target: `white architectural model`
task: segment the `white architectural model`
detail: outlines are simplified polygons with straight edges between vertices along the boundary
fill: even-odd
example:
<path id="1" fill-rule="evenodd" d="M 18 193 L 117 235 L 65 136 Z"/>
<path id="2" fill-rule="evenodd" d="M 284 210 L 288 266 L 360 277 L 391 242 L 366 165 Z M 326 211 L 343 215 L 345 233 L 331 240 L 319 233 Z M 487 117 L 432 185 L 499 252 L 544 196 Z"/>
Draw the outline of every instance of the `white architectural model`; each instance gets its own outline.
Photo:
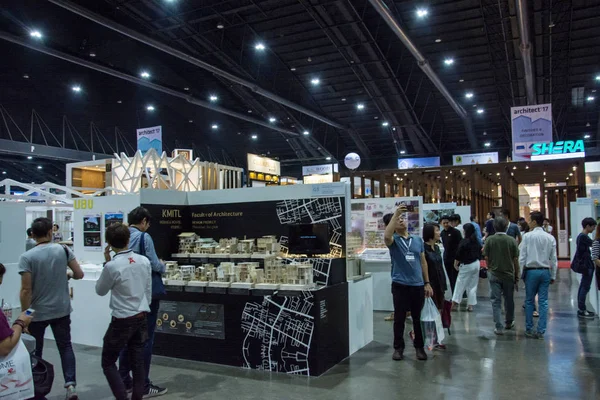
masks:
<path id="1" fill-rule="evenodd" d="M 179 246 L 178 253 L 189 254 L 195 252 L 196 246 L 196 241 L 198 237 L 195 233 L 191 232 L 185 232 L 178 235 L 179 241 Z"/>
<path id="2" fill-rule="evenodd" d="M 238 253 L 245 254 L 252 254 L 255 248 L 255 240 L 253 239 L 243 239 L 245 240 L 240 240 L 238 244 Z"/>
<path id="3" fill-rule="evenodd" d="M 276 236 L 269 235 L 267 236 L 263 236 L 262 238 L 258 238 L 256 246 L 257 250 L 257 253 L 268 254 L 275 254 L 280 252 L 280 244 L 279 244 Z"/>
<path id="4" fill-rule="evenodd" d="M 295 286 L 300 286 L 306 289 L 314 287 L 313 278 L 313 266 L 311 262 L 300 262 L 298 263 L 292 263 L 285 265 L 282 271 L 284 276 L 282 278 L 283 283 L 281 287 L 283 289 L 295 289 Z"/>

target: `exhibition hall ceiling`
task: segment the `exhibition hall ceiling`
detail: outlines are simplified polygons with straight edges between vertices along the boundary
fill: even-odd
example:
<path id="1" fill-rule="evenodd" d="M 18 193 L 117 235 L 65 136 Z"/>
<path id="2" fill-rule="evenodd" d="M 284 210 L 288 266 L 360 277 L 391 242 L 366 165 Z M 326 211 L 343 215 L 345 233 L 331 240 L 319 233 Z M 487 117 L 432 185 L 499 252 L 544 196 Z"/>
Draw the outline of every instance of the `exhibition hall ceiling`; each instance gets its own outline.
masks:
<path id="1" fill-rule="evenodd" d="M 350 151 L 359 153 L 366 168 L 393 168 L 398 157 L 441 155 L 443 163 L 449 163 L 451 154 L 480 151 L 499 151 L 502 159 L 510 154 L 510 106 L 528 105 L 516 0 L 477 0 L 385 1 L 389 10 L 457 104 L 473 122 L 474 141 L 467 138 L 463 119 L 423 71 L 407 47 L 401 42 L 369 0 L 24 0 L 3 1 L 0 28 L 3 36 L 49 48 L 168 89 L 169 94 L 48 55 L 8 40 L 0 40 L 0 50 L 5 56 L 0 67 L 0 104 L 4 121 L 0 121 L 0 139 L 8 139 L 7 126 L 18 126 L 25 134 L 12 139 L 45 142 L 51 132 L 57 137 L 47 144 L 63 145 L 63 127 L 68 126 L 64 147 L 75 145 L 74 128 L 85 143 L 92 136 L 105 138 L 106 153 L 124 138 L 135 148 L 135 128 L 163 125 L 164 150 L 193 147 L 201 159 L 244 167 L 246 152 L 314 164 L 327 162 L 326 157 L 340 160 Z M 600 6 L 596 1 L 582 0 L 527 0 L 535 103 L 552 103 L 555 140 L 585 138 L 594 147 L 598 136 L 600 69 Z M 219 69 L 209 71 L 94 22 L 65 8 L 73 4 Z M 264 126 L 193 104 L 196 99 L 262 122 Z M 46 124 L 32 124 L 32 109 Z"/>

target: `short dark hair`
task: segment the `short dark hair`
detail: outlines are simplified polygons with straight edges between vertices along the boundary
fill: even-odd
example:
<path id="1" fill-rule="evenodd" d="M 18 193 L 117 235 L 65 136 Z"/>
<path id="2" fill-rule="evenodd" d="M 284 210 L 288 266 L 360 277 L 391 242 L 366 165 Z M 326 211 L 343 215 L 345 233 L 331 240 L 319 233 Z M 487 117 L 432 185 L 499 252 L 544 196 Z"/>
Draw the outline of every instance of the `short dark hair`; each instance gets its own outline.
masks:
<path id="1" fill-rule="evenodd" d="M 463 228 L 465 235 L 465 239 L 476 240 L 477 238 L 476 234 L 475 233 L 475 228 L 473 224 L 469 223 L 468 223 L 464 225 Z"/>
<path id="2" fill-rule="evenodd" d="M 491 217 L 493 220 L 495 217 L 495 213 L 492 211 L 488 212 L 488 213 Z"/>
<path id="3" fill-rule="evenodd" d="M 549 222 L 550 222 L 549 218 L 544 217 L 542 222 L 548 221 Z"/>
<path id="4" fill-rule="evenodd" d="M 390 213 L 383 216 L 383 221 L 386 227 L 388 226 L 393 216 L 394 215 Z"/>
<path id="5" fill-rule="evenodd" d="M 433 239 L 435 235 L 435 229 L 438 228 L 439 230 L 439 225 L 434 223 L 428 223 L 424 225 L 423 232 L 423 241 L 426 242 Z"/>
<path id="6" fill-rule="evenodd" d="M 476 220 L 478 218 L 474 215 L 471 215 L 470 217 L 470 221 L 472 222 Z"/>
<path id="7" fill-rule="evenodd" d="M 53 224 L 53 228 L 54 226 L 58 229 L 60 229 L 59 225 L 55 223 Z"/>
<path id="8" fill-rule="evenodd" d="M 52 222 L 49 218 L 41 217 L 35 219 L 32 224 L 31 227 L 33 237 L 40 238 L 46 236 L 52 230 L 53 226 Z"/>
<path id="9" fill-rule="evenodd" d="M 447 220 L 450 221 L 451 220 L 450 216 L 446 215 L 442 215 L 439 220 L 441 223 L 443 220 Z"/>
<path id="10" fill-rule="evenodd" d="M 460 223 L 462 223 L 460 215 L 455 213 L 456 214 L 452 214 L 449 219 L 451 221 L 456 221 Z"/>
<path id="11" fill-rule="evenodd" d="M 526 222 L 525 218 L 523 217 L 519 217 L 518 221 L 519 223 L 524 222 Z"/>
<path id="12" fill-rule="evenodd" d="M 30 228 L 28 228 L 26 232 L 28 237 L 31 237 L 32 235 L 32 229 Z"/>
<path id="13" fill-rule="evenodd" d="M 152 217 L 149 211 L 145 208 L 141 206 L 139 206 L 132 210 L 128 215 L 128 224 L 130 225 L 134 225 L 142 223 L 145 218 L 149 223 L 151 221 Z"/>
<path id="14" fill-rule="evenodd" d="M 510 210 L 506 209 L 503 209 L 502 211 L 502 215 L 508 219 L 510 219 Z"/>
<path id="15" fill-rule="evenodd" d="M 1 277 L 6 273 L 6 269 L 4 265 L 1 262 L 0 265 L 0 277 Z"/>
<path id="16" fill-rule="evenodd" d="M 505 232 L 507 231 L 508 223 L 507 219 L 503 217 L 496 217 L 493 222 L 493 225 L 496 232 Z"/>
<path id="17" fill-rule="evenodd" d="M 548 220 L 542 213 L 538 211 L 533 211 L 535 212 L 530 213 L 530 218 L 533 222 L 534 220 L 538 226 L 542 226 L 544 220 Z"/>
<path id="18" fill-rule="evenodd" d="M 127 248 L 129 242 L 130 236 L 129 228 L 125 225 L 121 223 L 114 223 L 106 228 L 105 237 L 107 243 L 112 247 L 119 249 Z"/>
<path id="19" fill-rule="evenodd" d="M 588 226 L 594 227 L 597 226 L 597 223 L 595 219 L 590 217 L 586 217 L 588 218 L 584 218 L 581 223 L 583 228 L 585 228 Z"/>

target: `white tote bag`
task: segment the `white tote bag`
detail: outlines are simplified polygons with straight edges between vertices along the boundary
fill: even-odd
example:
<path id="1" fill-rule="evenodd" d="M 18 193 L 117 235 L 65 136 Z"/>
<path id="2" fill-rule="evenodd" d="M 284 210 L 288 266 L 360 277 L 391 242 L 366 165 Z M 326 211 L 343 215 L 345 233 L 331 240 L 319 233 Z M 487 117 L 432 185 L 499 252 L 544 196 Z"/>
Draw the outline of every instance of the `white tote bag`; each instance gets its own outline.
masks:
<path id="1" fill-rule="evenodd" d="M 28 399 L 34 397 L 34 386 L 30 356 L 23 342 L 19 340 L 19 343 L 11 352 L 7 357 L 0 357 L 0 400 L 19 400 Z"/>

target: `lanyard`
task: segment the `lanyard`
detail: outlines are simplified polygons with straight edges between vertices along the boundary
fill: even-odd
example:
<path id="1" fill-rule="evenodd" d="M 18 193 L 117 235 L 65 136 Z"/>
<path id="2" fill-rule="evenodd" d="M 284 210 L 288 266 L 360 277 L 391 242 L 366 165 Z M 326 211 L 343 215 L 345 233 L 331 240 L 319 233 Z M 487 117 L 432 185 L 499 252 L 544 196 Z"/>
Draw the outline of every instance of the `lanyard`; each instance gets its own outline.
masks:
<path id="1" fill-rule="evenodd" d="M 409 238 L 408 245 L 405 241 L 404 238 L 401 237 L 401 242 L 403 245 L 407 245 L 407 247 L 404 253 L 404 255 L 408 254 L 410 252 L 410 248 L 412 243 L 412 237 Z"/>

